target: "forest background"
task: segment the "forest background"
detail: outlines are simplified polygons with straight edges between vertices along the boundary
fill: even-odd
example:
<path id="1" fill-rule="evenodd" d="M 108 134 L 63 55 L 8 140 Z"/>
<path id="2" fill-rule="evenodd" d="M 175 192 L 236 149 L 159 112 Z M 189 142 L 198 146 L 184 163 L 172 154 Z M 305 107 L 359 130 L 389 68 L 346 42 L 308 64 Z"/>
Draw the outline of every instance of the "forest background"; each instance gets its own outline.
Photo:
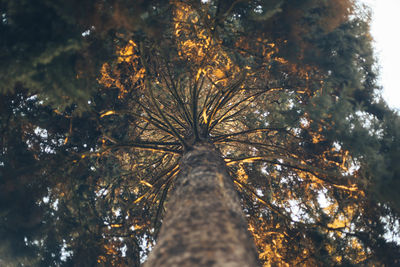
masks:
<path id="1" fill-rule="evenodd" d="M 309 0 L 189 1 L 95 1 L 0 0 L 1 23 L 0 28 L 0 147 L 0 263 L 15 266 L 140 266 L 163 233 L 177 229 L 161 230 L 169 212 L 184 207 L 212 207 L 211 200 L 220 199 L 222 204 L 240 203 L 244 215 L 231 216 L 224 222 L 238 225 L 239 235 L 249 230 L 253 237 L 258 251 L 258 260 L 266 266 L 338 266 L 365 265 L 392 266 L 400 263 L 399 234 L 399 146 L 400 123 L 398 115 L 381 99 L 369 28 L 369 13 L 350 0 L 320 1 Z M 216 150 L 216 178 L 181 194 L 179 185 L 191 174 L 185 160 L 204 143 Z M 206 198 L 196 198 L 203 187 L 213 194 Z M 211 236 L 223 233 L 216 228 L 209 228 Z M 245 226 L 241 225 L 241 216 L 247 219 Z M 155 258 L 175 258 L 168 254 Z M 198 216 L 198 221 L 207 220 L 204 216 Z"/>

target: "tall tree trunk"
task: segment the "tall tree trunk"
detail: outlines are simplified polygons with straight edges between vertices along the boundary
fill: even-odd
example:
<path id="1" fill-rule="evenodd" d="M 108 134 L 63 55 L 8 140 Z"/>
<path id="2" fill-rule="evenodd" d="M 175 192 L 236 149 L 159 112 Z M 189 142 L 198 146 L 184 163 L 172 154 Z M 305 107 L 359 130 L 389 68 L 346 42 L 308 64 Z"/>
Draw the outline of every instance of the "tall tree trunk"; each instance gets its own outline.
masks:
<path id="1" fill-rule="evenodd" d="M 247 230 L 247 224 L 242 211 L 239 200 L 227 171 L 226 166 L 219 153 L 211 143 L 199 143 L 194 145 L 192 149 L 183 155 L 180 165 L 180 173 L 167 204 L 166 214 L 160 232 L 157 243 L 144 266 L 148 267 L 171 266 L 187 267 L 200 266 L 236 267 L 259 266 L 256 249 L 252 238 Z"/>

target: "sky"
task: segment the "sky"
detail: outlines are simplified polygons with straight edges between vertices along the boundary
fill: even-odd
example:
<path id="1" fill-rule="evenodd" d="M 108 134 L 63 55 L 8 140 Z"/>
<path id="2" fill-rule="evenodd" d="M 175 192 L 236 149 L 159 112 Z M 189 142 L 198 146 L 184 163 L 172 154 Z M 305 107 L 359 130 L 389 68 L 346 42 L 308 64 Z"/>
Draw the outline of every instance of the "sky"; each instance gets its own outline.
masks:
<path id="1" fill-rule="evenodd" d="M 390 107 L 396 109 L 400 112 L 400 68 L 398 65 L 400 61 L 400 18 L 399 14 L 400 6 L 400 0 L 360 0 L 372 8 L 371 34 L 374 40 L 375 55 L 378 61 L 380 68 L 380 73 L 378 82 L 383 88 L 383 98 L 386 100 Z"/>

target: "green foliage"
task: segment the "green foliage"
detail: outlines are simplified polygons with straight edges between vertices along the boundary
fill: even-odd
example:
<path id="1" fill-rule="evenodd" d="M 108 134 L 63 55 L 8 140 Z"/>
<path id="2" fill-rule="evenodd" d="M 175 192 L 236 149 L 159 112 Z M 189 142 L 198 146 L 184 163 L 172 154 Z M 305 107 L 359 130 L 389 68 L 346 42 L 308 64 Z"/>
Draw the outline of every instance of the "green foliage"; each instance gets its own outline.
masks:
<path id="1" fill-rule="evenodd" d="M 83 1 L 59 1 L 1 0 L 0 5 L 0 12 L 2 19 L 0 26 L 0 68 L 1 72 L 0 87 L 1 92 L 13 92 L 16 86 L 24 86 L 34 92 L 38 92 L 42 100 L 59 108 L 64 108 L 73 103 L 78 104 L 79 109 L 85 109 L 88 99 L 98 88 L 97 78 L 102 63 L 114 57 L 115 45 L 124 41 L 124 32 L 129 31 L 145 30 L 150 34 L 159 26 L 148 22 L 157 14 L 149 13 L 153 5 L 158 5 L 150 1 L 137 1 L 133 6 L 126 1 Z M 122 29 L 117 38 L 116 34 L 118 29 Z M 158 1 L 160 5 L 164 1 Z"/>

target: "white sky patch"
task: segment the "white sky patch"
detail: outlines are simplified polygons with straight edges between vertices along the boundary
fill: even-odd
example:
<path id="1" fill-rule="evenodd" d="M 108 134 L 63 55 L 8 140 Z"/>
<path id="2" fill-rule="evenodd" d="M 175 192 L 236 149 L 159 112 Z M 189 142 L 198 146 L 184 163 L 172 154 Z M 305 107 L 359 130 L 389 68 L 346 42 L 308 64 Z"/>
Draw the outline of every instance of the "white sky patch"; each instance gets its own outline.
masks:
<path id="1" fill-rule="evenodd" d="M 106 189 L 103 188 L 99 190 L 95 193 L 97 197 L 99 197 L 104 196 L 108 194 L 109 190 L 107 189 Z"/>
<path id="2" fill-rule="evenodd" d="M 121 214 L 121 210 L 122 209 L 118 208 L 114 210 L 113 211 L 114 215 L 117 217 L 119 217 Z"/>
<path id="3" fill-rule="evenodd" d="M 388 241 L 398 243 L 396 244 L 400 245 L 400 231 L 399 233 L 400 224 L 399 220 L 397 220 L 393 223 L 392 227 L 388 226 L 390 225 L 390 218 L 388 217 L 381 217 L 381 222 L 382 222 L 386 225 L 385 230 L 384 238 Z"/>
<path id="4" fill-rule="evenodd" d="M 83 32 L 82 35 L 83 36 L 85 37 L 86 36 L 90 35 L 91 31 L 89 30 L 87 30 Z"/>
<path id="5" fill-rule="evenodd" d="M 261 191 L 263 190 L 257 189 L 256 190 L 257 196 L 262 197 L 264 196 L 263 192 Z"/>
<path id="6" fill-rule="evenodd" d="M 334 204 L 326 197 L 327 189 L 324 188 L 324 189 L 319 192 L 318 195 L 318 202 L 321 208 L 326 208 L 330 206 L 332 204 Z"/>
<path id="7" fill-rule="evenodd" d="M 42 201 L 44 202 L 42 203 L 48 204 L 50 200 L 50 197 L 49 196 L 45 196 L 46 197 L 43 197 Z"/>
<path id="8" fill-rule="evenodd" d="M 59 201 L 57 198 L 51 205 L 51 206 L 56 212 L 58 209 Z"/>
<path id="9" fill-rule="evenodd" d="M 63 261 L 65 261 L 70 257 L 72 256 L 73 252 L 69 250 L 68 249 L 66 242 L 67 241 L 63 239 L 63 245 L 61 249 L 61 255 L 60 259 Z"/>
<path id="10" fill-rule="evenodd" d="M 126 257 L 126 255 L 127 249 L 128 249 L 126 244 L 124 244 L 124 246 L 120 249 L 122 256 L 122 257 Z"/>
<path id="11" fill-rule="evenodd" d="M 152 245 L 148 242 L 148 238 L 146 234 L 145 234 L 141 240 L 140 248 L 141 246 L 140 255 L 140 262 L 143 263 L 145 262 L 147 258 L 147 254 L 145 254 L 146 249 L 147 250 L 151 251 L 152 249 Z"/>
<path id="12" fill-rule="evenodd" d="M 40 136 L 41 137 L 46 139 L 47 137 L 48 139 L 48 133 L 46 129 L 41 128 L 37 126 L 34 130 L 34 132 L 35 134 Z"/>
<path id="13" fill-rule="evenodd" d="M 289 200 L 289 207 L 286 208 L 286 210 L 290 215 L 293 221 L 294 221 L 298 222 L 302 220 L 300 205 L 300 203 L 296 200 Z"/>
<path id="14" fill-rule="evenodd" d="M 379 85 L 383 86 L 383 98 L 386 100 L 390 107 L 400 111 L 400 72 L 397 64 L 400 62 L 400 54 L 399 50 L 400 36 L 398 33 L 398 26 L 400 26 L 400 16 L 397 14 L 400 9 L 400 0 L 360 0 L 361 3 L 365 3 L 372 8 L 371 34 L 374 39 L 374 48 L 380 69 L 380 73 L 378 81 Z"/>

